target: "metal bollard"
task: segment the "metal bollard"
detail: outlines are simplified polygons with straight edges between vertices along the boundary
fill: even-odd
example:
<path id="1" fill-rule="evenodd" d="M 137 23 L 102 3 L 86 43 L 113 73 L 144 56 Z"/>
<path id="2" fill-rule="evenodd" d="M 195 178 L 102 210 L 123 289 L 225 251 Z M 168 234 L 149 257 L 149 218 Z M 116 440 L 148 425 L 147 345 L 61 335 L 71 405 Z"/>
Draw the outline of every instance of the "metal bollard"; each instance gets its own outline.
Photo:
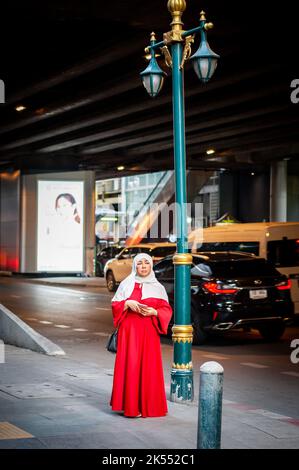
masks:
<path id="1" fill-rule="evenodd" d="M 197 449 L 220 449 L 221 445 L 221 432 L 222 410 L 223 375 L 224 369 L 219 363 L 212 361 L 203 364 L 200 369 L 200 385 L 199 396 L 198 419 Z"/>

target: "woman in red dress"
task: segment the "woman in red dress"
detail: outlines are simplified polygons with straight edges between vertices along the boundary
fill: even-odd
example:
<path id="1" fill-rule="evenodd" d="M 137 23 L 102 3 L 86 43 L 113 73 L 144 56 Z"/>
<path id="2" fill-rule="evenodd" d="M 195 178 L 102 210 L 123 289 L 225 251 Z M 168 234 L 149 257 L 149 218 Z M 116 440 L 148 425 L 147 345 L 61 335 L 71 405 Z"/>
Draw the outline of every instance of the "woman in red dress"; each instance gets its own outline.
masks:
<path id="1" fill-rule="evenodd" d="M 165 288 L 157 281 L 153 268 L 152 258 L 148 254 L 140 253 L 133 260 L 132 272 L 120 285 L 112 300 L 112 309 L 114 326 L 118 328 L 117 350 L 114 371 L 113 386 L 110 403 L 113 411 L 123 411 L 126 417 L 158 417 L 165 416 L 168 412 L 166 399 L 160 341 L 160 334 L 166 334 L 168 325 L 172 315 L 172 310 L 168 302 L 168 298 Z"/>

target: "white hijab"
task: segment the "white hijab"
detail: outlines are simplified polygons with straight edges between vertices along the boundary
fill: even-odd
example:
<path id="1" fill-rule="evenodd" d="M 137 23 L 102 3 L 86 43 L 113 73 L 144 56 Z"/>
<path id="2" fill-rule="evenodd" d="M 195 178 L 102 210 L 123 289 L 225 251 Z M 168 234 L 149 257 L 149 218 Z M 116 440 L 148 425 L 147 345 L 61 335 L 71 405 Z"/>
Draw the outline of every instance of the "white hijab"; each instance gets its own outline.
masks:
<path id="1" fill-rule="evenodd" d="M 124 279 L 120 284 L 114 296 L 111 301 L 120 301 L 128 299 L 134 290 L 135 282 L 142 283 L 142 295 L 141 299 L 150 298 L 156 298 L 166 300 L 168 303 L 168 296 L 164 287 L 156 278 L 155 274 L 153 270 L 153 262 L 151 256 L 145 253 L 140 253 L 134 257 L 133 261 L 132 270 L 131 274 Z M 151 271 L 148 276 L 142 277 L 137 274 L 137 264 L 141 259 L 145 259 L 149 261 L 151 266 Z"/>

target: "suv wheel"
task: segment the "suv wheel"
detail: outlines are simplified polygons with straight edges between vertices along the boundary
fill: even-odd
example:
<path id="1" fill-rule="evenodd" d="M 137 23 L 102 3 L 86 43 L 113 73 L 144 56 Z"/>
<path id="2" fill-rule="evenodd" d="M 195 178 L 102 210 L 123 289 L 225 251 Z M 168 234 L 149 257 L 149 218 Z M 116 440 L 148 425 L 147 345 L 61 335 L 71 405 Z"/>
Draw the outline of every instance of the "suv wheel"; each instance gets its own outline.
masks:
<path id="1" fill-rule="evenodd" d="M 271 325 L 266 325 L 262 327 L 258 328 L 261 335 L 265 340 L 270 341 L 277 341 L 281 338 L 284 333 L 285 329 L 285 325 L 283 324 L 275 324 Z"/>
<path id="2" fill-rule="evenodd" d="M 114 276 L 112 272 L 113 271 L 108 271 L 107 275 L 106 276 L 106 282 L 108 290 L 108 291 L 112 292 L 116 292 L 116 286 L 117 288 Z"/>
<path id="3" fill-rule="evenodd" d="M 206 341 L 207 337 L 207 333 L 202 329 L 200 321 L 199 314 L 195 307 L 192 304 L 191 309 L 191 315 L 193 327 L 193 344 L 196 345 L 200 345 L 204 343 Z"/>

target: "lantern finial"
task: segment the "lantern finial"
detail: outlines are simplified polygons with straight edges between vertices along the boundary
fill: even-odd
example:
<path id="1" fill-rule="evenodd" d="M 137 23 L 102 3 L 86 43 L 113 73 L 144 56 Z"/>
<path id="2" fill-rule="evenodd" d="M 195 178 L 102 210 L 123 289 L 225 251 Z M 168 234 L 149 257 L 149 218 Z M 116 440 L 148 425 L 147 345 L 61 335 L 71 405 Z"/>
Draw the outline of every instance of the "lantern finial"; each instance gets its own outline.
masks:
<path id="1" fill-rule="evenodd" d="M 181 19 L 182 15 L 186 8 L 186 1 L 184 0 L 168 0 L 168 2 L 167 6 L 172 16 L 172 21 L 171 25 L 172 27 L 172 31 L 182 31 L 183 23 Z"/>

